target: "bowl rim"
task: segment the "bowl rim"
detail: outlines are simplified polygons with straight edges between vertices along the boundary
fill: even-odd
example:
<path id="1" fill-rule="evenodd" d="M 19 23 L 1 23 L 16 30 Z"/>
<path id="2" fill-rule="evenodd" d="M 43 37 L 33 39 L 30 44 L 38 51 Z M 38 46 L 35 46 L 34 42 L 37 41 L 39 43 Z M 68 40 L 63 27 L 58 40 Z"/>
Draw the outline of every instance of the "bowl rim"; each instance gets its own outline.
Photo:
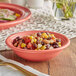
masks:
<path id="1" fill-rule="evenodd" d="M 6 24 L 9 25 L 19 23 L 25 21 L 30 18 L 32 14 L 30 10 L 26 7 L 25 7 L 18 5 L 10 3 L 3 3 L 1 2 L 0 4 L 1 6 L 4 5 L 7 5 L 8 8 L 8 6 L 11 6 L 14 7 L 12 6 L 23 9 L 18 11 L 22 11 L 20 12 L 24 11 L 22 15 L 24 16 L 26 15 L 24 10 L 26 9 L 29 14 L 25 17 L 22 17 L 22 16 L 18 19 L 13 21 L 11 21 L 4 23 L 0 23 L 0 26 L 5 26 Z M 5 7 L 5 6 L 3 6 L 3 7 Z"/>
<path id="2" fill-rule="evenodd" d="M 55 32 L 47 31 L 43 31 L 37 30 L 39 31 L 35 30 L 34 29 L 34 33 L 35 31 L 38 32 L 49 32 L 54 33 L 59 35 L 64 36 L 67 41 L 67 43 L 63 46 L 62 46 L 59 48 L 57 48 L 49 50 L 37 50 L 39 51 L 35 50 L 37 51 L 33 50 L 23 49 L 16 47 L 13 46 L 13 43 L 12 45 L 8 42 L 10 37 L 12 37 L 12 36 L 20 33 L 31 32 L 33 31 L 26 31 L 16 33 L 11 35 L 7 38 L 5 42 L 10 48 L 14 50 L 15 49 L 17 49 L 15 50 L 19 52 L 23 52 L 36 53 L 41 53 L 50 52 L 48 51 L 53 52 L 54 52 L 62 50 L 70 45 L 70 39 L 68 39 L 65 35 Z"/>

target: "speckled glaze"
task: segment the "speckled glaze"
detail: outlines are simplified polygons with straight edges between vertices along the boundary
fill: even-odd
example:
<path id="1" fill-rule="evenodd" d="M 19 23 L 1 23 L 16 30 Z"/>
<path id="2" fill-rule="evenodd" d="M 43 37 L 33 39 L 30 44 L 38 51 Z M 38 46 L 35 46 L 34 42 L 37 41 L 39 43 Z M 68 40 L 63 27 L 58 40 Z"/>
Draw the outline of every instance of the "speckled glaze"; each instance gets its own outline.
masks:
<path id="1" fill-rule="evenodd" d="M 44 61 L 54 58 L 56 56 L 65 48 L 70 44 L 70 40 L 65 36 L 59 33 L 47 31 L 24 31 L 26 32 L 21 32 L 14 34 L 10 36 L 6 39 L 6 43 L 16 54 L 24 59 L 26 59 L 32 61 Z M 14 47 L 12 43 L 13 42 L 13 38 L 14 39 L 18 36 L 23 37 L 25 35 L 29 35 L 33 33 L 37 33 L 38 32 L 48 32 L 54 34 L 56 37 L 61 39 L 62 45 L 60 48 L 58 48 L 50 50 L 37 50 L 39 51 L 33 50 L 23 49 L 16 47 Z"/>
<path id="2" fill-rule="evenodd" d="M 3 30 L 14 26 L 27 20 L 30 18 L 31 14 L 30 10 L 25 7 L 20 6 L 18 5 L 5 3 L 0 3 L 0 8 L 5 9 L 9 9 L 16 12 L 16 13 L 20 14 L 20 18 L 19 16 L 16 20 L 7 22 L 5 23 L 0 23 L 0 30 Z"/>

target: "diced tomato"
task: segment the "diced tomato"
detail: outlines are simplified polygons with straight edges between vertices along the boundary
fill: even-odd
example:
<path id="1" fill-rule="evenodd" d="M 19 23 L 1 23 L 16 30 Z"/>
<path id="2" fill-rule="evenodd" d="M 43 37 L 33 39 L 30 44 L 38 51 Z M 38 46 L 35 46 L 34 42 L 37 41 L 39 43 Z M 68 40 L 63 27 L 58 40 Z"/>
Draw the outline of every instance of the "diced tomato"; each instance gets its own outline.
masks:
<path id="1" fill-rule="evenodd" d="M 26 45 L 27 43 L 31 42 L 31 39 L 26 39 L 25 41 Z"/>
<path id="2" fill-rule="evenodd" d="M 32 43 L 28 43 L 27 46 L 27 48 L 32 48 Z"/>
<path id="3" fill-rule="evenodd" d="M 26 44 L 32 41 L 31 40 L 31 39 L 27 37 L 23 37 L 24 40 Z"/>

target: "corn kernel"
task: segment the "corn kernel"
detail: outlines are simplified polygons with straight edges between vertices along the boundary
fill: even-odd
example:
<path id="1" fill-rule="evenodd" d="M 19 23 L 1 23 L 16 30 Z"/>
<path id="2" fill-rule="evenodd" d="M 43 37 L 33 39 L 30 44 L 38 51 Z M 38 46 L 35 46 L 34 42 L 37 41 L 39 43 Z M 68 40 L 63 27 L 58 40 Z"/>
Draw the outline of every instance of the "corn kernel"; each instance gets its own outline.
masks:
<path id="1" fill-rule="evenodd" d="M 61 45 L 58 46 L 61 47 Z"/>
<path id="2" fill-rule="evenodd" d="M 16 13 L 15 15 L 18 17 L 21 15 Z"/>
<path id="3" fill-rule="evenodd" d="M 38 40 L 41 41 L 44 39 L 39 37 L 38 36 Z"/>
<path id="4" fill-rule="evenodd" d="M 45 44 L 44 46 L 43 46 L 39 49 L 44 50 L 46 49 L 46 48 Z"/>
<path id="5" fill-rule="evenodd" d="M 32 44 L 34 41 L 34 39 L 32 39 L 31 42 Z"/>
<path id="6" fill-rule="evenodd" d="M 51 34 L 52 37 L 54 37 L 54 34 Z"/>
<path id="7" fill-rule="evenodd" d="M 34 39 L 35 44 L 37 40 L 38 39 Z"/>
<path id="8" fill-rule="evenodd" d="M 58 42 L 58 45 L 61 45 L 61 42 Z"/>
<path id="9" fill-rule="evenodd" d="M 61 47 L 61 42 L 58 42 L 59 47 Z"/>
<path id="10" fill-rule="evenodd" d="M 35 37 L 31 36 L 30 35 L 30 39 L 33 39 Z"/>
<path id="11" fill-rule="evenodd" d="M 44 40 L 42 39 L 44 38 L 40 38 L 40 41 Z"/>
<path id="12" fill-rule="evenodd" d="M 48 36 L 48 37 L 52 37 L 50 33 Z"/>
<path id="13" fill-rule="evenodd" d="M 44 38 L 48 38 L 48 35 L 46 33 L 42 33 L 42 37 Z"/>
<path id="14" fill-rule="evenodd" d="M 25 45 L 27 44 L 23 43 L 21 44 L 21 48 L 23 48 L 27 46 Z"/>

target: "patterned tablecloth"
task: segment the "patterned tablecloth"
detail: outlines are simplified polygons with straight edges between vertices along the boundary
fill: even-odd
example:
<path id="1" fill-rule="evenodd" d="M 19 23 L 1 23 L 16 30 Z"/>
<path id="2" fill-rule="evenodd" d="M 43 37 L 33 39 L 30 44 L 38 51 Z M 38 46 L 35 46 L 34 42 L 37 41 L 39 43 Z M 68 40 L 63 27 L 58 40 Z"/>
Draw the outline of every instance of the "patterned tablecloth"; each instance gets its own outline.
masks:
<path id="1" fill-rule="evenodd" d="M 44 8 L 38 9 L 30 9 L 32 13 L 32 17 L 27 21 L 14 27 L 4 30 L 0 31 L 0 50 L 10 49 L 6 46 L 5 42 L 6 38 L 12 34 L 15 33 L 23 31 L 32 30 L 47 30 L 56 32 L 66 35 L 69 39 L 75 37 L 76 37 L 76 10 L 74 13 L 74 18 L 70 19 L 71 20 L 59 21 L 55 20 L 51 15 L 51 11 L 50 8 L 51 10 L 50 3 L 51 2 L 47 3 L 44 5 Z"/>

